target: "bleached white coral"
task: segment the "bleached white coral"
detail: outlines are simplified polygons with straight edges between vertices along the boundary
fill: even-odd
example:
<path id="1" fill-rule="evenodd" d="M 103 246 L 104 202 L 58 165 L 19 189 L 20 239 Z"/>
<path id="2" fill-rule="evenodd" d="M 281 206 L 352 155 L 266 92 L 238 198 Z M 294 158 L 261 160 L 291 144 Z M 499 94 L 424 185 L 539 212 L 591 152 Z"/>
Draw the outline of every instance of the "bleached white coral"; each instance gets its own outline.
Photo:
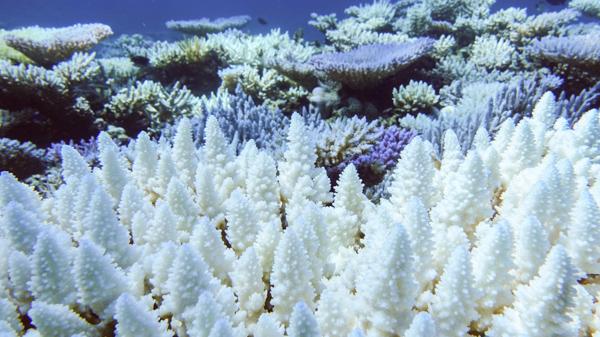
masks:
<path id="1" fill-rule="evenodd" d="M 284 154 L 284 160 L 278 163 L 280 172 L 279 179 L 282 194 L 286 199 L 291 200 L 295 198 L 309 198 L 314 201 L 323 202 L 329 200 L 329 189 L 326 174 L 323 168 L 316 168 L 314 164 L 317 158 L 314 137 L 304 123 L 300 115 L 295 113 L 292 117 L 288 137 L 289 148 Z"/>
<path id="2" fill-rule="evenodd" d="M 477 298 L 477 290 L 474 288 L 471 261 L 471 257 L 466 247 L 460 245 L 452 253 L 435 289 L 435 294 L 431 304 L 431 314 L 436 323 L 438 334 L 445 336 L 462 336 L 466 333 L 471 322 L 478 318 L 479 315 L 475 309 L 475 304 L 472 300 Z"/>
<path id="3" fill-rule="evenodd" d="M 311 310 L 303 301 L 297 303 L 294 307 L 290 320 L 290 324 L 287 330 L 288 336 L 293 337 L 316 337 L 320 336 L 320 334 L 317 322 Z"/>
<path id="4" fill-rule="evenodd" d="M 600 17 L 600 2 L 596 0 L 572 0 L 570 1 L 569 2 L 569 7 L 573 8 L 586 14 L 593 16 Z"/>
<path id="5" fill-rule="evenodd" d="M 510 42 L 501 38 L 499 39 L 492 35 L 487 37 L 477 37 L 472 45 L 471 56 L 471 61 L 477 65 L 489 68 L 506 68 L 513 62 L 516 56 L 516 48 L 510 44 Z"/>
<path id="6" fill-rule="evenodd" d="M 568 315 L 568 311 L 574 307 L 576 292 L 575 270 L 564 248 L 560 245 L 556 245 L 549 253 L 544 264 L 540 267 L 538 275 L 527 285 L 523 285 L 517 288 L 513 308 L 508 309 L 504 314 L 496 318 L 492 330 L 493 336 L 513 336 L 518 335 L 537 336 L 560 335 L 574 335 L 569 323 L 571 319 Z"/>
<path id="7" fill-rule="evenodd" d="M 435 191 L 430 188 L 435 173 L 431 145 L 417 136 L 409 145 L 407 145 L 401 154 L 401 158 L 393 172 L 393 182 L 390 188 L 391 197 L 390 201 L 399 208 L 411 197 L 415 196 L 420 198 L 423 203 L 427 208 L 431 207 L 434 200 Z"/>
<path id="8" fill-rule="evenodd" d="M 0 175 L 0 326 L 9 336 L 93 336 L 116 324 L 116 333 L 128 337 L 133 329 L 147 335 L 210 336 L 283 336 L 286 328 L 289 334 L 319 334 L 326 336 L 402 335 L 407 336 L 462 336 L 466 333 L 500 336 L 572 336 L 597 332 L 598 308 L 593 309 L 598 257 L 598 111 L 590 110 L 572 130 L 564 118 L 555 119 L 554 98 L 548 93 L 537 104 L 532 117 L 522 117 L 516 129 L 511 119 L 504 123 L 492 141 L 484 129 L 478 129 L 473 146 L 464 157 L 455 133 L 447 132 L 441 164 L 434 157 L 431 144 L 417 138 L 405 150 L 397 167 L 391 196 L 374 205 L 364 197 L 358 173 L 350 164 L 342 176 L 331 200 L 329 179 L 314 165 L 314 144 L 300 117 L 294 117 L 289 147 L 278 168 L 270 155 L 250 144 L 238 155 L 220 134 L 215 122 L 209 129 L 208 144 L 195 151 L 183 121 L 176 147 L 164 142 L 156 143 L 143 133 L 125 155 L 103 134 L 104 167 L 92 171 L 73 147 L 63 146 L 63 182 L 54 193 L 42 197 L 7 172 Z M 112 166 L 123 186 L 100 172 Z M 183 178 L 195 168 L 193 179 Z"/>
<path id="9" fill-rule="evenodd" d="M 127 293 L 125 293 L 119 297 L 116 306 L 116 312 L 115 317 L 118 322 L 116 329 L 116 337 L 133 337 L 141 335 L 151 337 L 164 337 L 168 336 L 165 327 L 161 326 L 155 314 L 146 308 L 131 295 Z"/>
<path id="10" fill-rule="evenodd" d="M 280 322 L 287 323 L 290 319 L 294 305 L 299 301 L 303 301 L 310 306 L 314 306 L 314 301 L 315 291 L 311 284 L 312 273 L 309 267 L 309 257 L 302 243 L 296 234 L 293 229 L 287 229 L 284 234 L 276 249 L 274 257 L 273 269 L 271 275 L 271 279 L 274 285 L 271 294 L 273 298 L 271 302 L 274 306 L 274 312 Z"/>
<path id="11" fill-rule="evenodd" d="M 377 333 L 398 334 L 408 328 L 412 319 L 412 309 L 417 293 L 417 284 L 414 278 L 414 263 L 408 234 L 402 225 L 395 225 L 388 234 L 383 244 L 388 249 L 377 252 L 377 247 L 366 247 L 370 259 L 361 271 L 357 285 L 357 295 L 360 301 L 364 323 Z"/>

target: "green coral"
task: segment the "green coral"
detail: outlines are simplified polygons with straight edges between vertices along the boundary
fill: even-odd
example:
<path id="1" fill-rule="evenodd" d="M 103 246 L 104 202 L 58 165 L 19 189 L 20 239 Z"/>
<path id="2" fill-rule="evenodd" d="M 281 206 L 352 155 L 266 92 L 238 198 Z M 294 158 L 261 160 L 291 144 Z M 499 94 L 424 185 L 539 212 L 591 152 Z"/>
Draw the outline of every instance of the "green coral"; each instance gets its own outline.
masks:
<path id="1" fill-rule="evenodd" d="M 317 160 L 316 165 L 329 167 L 334 166 L 349 158 L 365 153 L 376 143 L 381 135 L 381 129 L 377 121 L 367 121 L 365 117 L 361 118 L 355 116 L 351 118 L 342 117 L 331 121 L 323 122 L 315 126 L 313 130 L 317 139 L 316 154 L 317 152 Z"/>
<path id="2" fill-rule="evenodd" d="M 105 58 L 99 59 L 97 61 L 104 76 L 118 82 L 126 82 L 132 78 L 136 78 L 140 71 L 140 68 L 133 63 L 130 58 L 124 57 L 113 57 L 109 58 Z"/>
<path id="3" fill-rule="evenodd" d="M 75 52 L 84 52 L 90 49 L 104 39 L 113 34 L 112 30 L 109 26 L 101 24 L 77 24 L 72 26 L 57 28 L 44 28 L 37 26 L 23 28 L 10 31 L 3 35 L 3 39 L 7 45 L 19 51 L 38 64 L 46 67 L 50 67 L 60 62 L 69 59 Z"/>
<path id="4" fill-rule="evenodd" d="M 114 95 L 105 106 L 105 111 L 110 116 L 122 120 L 143 120 L 148 123 L 151 131 L 158 131 L 165 124 L 183 116 L 189 117 L 201 115 L 201 110 L 200 99 L 192 94 L 186 87 L 177 83 L 169 90 L 164 87 L 159 83 L 147 80 L 143 82 L 136 82 L 135 86 L 124 88 Z"/>
<path id="5" fill-rule="evenodd" d="M 402 86 L 393 89 L 392 98 L 394 109 L 397 113 L 401 114 L 421 112 L 428 112 L 439 103 L 439 97 L 432 86 L 427 83 L 420 81 L 415 81 L 411 80 L 408 85 Z"/>
<path id="6" fill-rule="evenodd" d="M 440 59 L 451 54 L 457 45 L 456 39 L 451 35 L 443 35 L 434 43 L 434 49 L 432 53 L 432 56 L 438 59 Z"/>
<path id="7" fill-rule="evenodd" d="M 207 48 L 217 54 L 219 59 L 225 63 L 231 65 L 238 65 L 243 64 L 255 66 L 267 66 L 282 55 L 293 55 L 295 61 L 304 62 L 317 52 L 316 47 L 298 42 L 291 38 L 288 33 L 283 33 L 278 29 L 273 29 L 269 34 L 253 35 L 249 35 L 242 32 L 233 30 L 215 34 L 209 34 L 204 42 Z"/>
<path id="8" fill-rule="evenodd" d="M 22 63 L 29 64 L 34 62 L 25 55 L 17 50 L 7 45 L 3 38 L 9 31 L 4 30 L 0 29 L 0 59 L 8 60 L 12 62 L 18 63 Z"/>
<path id="9" fill-rule="evenodd" d="M 209 55 L 208 47 L 205 44 L 199 37 L 194 37 L 177 42 L 171 42 L 161 41 L 154 43 L 151 47 L 144 49 L 144 48 L 136 50 L 135 54 L 145 56 L 149 59 L 151 66 L 155 68 L 165 68 L 180 65 L 192 65 L 201 63 L 205 61 Z"/>
<path id="10" fill-rule="evenodd" d="M 293 111 L 293 107 L 299 107 L 303 101 L 305 101 L 308 95 L 307 91 L 290 80 L 273 69 L 261 69 L 248 65 L 233 65 L 218 72 L 222 80 L 220 89 L 234 92 L 239 85 L 244 92 L 252 97 L 259 102 L 267 105 L 273 107 L 281 108 L 288 111 Z"/>

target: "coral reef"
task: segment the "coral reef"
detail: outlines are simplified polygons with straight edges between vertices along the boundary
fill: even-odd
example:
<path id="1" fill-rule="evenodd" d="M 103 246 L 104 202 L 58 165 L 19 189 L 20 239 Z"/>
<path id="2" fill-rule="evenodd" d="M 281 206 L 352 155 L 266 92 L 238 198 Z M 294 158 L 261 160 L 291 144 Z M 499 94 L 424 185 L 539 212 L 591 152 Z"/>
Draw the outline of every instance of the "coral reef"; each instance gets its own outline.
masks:
<path id="1" fill-rule="evenodd" d="M 302 336 L 391 336 L 491 337 L 600 336 L 600 66 L 597 0 L 573 0 L 561 10 L 529 14 L 525 8 L 493 8 L 494 0 L 376 0 L 347 8 L 343 14 L 312 15 L 309 23 L 324 34 L 321 41 L 308 41 L 300 34 L 262 27 L 260 34 L 230 28 L 248 23 L 248 17 L 170 22 L 166 25 L 185 34 L 150 32 L 107 39 L 112 29 L 99 24 L 44 29 L 39 27 L 0 30 L 0 335 L 33 337 Z"/>

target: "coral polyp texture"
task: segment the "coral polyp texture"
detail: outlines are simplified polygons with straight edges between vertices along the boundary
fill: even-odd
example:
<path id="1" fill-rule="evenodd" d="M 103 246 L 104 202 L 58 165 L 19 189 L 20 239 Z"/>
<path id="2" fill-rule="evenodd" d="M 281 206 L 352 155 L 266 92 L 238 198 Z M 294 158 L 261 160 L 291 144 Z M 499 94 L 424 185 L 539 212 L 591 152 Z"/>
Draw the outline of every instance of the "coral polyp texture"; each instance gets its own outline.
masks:
<path id="1" fill-rule="evenodd" d="M 204 35 L 211 33 L 221 32 L 228 29 L 241 28 L 248 24 L 251 20 L 251 17 L 246 15 L 238 15 L 240 16 L 235 16 L 223 18 L 219 18 L 212 20 L 205 18 L 194 20 L 171 20 L 166 22 L 166 28 L 184 33 L 196 35 Z"/>
<path id="2" fill-rule="evenodd" d="M 356 88 L 362 88 L 367 87 L 397 73 L 428 53 L 433 49 L 434 40 L 429 38 L 422 38 L 414 41 L 402 43 L 374 44 L 361 46 L 348 52 L 328 53 L 313 56 L 310 60 L 317 70 L 323 71 L 326 75 L 349 86 Z"/>
<path id="3" fill-rule="evenodd" d="M 6 335 L 85 336 L 113 335 L 120 336 L 315 336 L 419 336 L 436 331 L 439 336 L 487 335 L 492 336 L 576 336 L 596 332 L 593 294 L 598 290 L 594 276 L 600 269 L 600 214 L 598 188 L 600 181 L 600 112 L 589 109 L 571 129 L 559 115 L 553 94 L 547 93 L 536 104 L 532 115 L 493 138 L 477 137 L 477 146 L 462 154 L 454 133 L 447 134 L 441 164 L 434 162 L 431 144 L 417 136 L 404 148 L 394 169 L 390 197 L 375 205 L 362 194 L 363 184 L 353 163 L 345 168 L 332 195 L 324 170 L 316 167 L 316 144 L 309 128 L 298 114 L 292 115 L 284 156 L 278 161 L 249 142 L 238 155 L 232 150 L 214 115 L 207 119 L 203 145 L 196 149 L 188 119 L 181 119 L 172 143 L 152 142 L 145 132 L 138 135 L 130 155 L 125 157 L 107 133 L 99 134 L 99 167 L 92 169 L 72 146 L 61 146 L 63 182 L 54 194 L 43 198 L 8 172 L 0 174 L 1 237 L 0 270 L 1 329 Z"/>
<path id="4" fill-rule="evenodd" d="M 114 33 L 109 26 L 102 24 L 95 23 L 93 24 L 78 24 L 71 26 L 59 28 L 44 28 L 36 26 L 24 28 L 12 31 L 3 36 L 3 38 L 7 45 L 17 50 L 25 55 L 32 60 L 41 65 L 50 66 L 67 59 L 74 53 L 88 50 Z"/>

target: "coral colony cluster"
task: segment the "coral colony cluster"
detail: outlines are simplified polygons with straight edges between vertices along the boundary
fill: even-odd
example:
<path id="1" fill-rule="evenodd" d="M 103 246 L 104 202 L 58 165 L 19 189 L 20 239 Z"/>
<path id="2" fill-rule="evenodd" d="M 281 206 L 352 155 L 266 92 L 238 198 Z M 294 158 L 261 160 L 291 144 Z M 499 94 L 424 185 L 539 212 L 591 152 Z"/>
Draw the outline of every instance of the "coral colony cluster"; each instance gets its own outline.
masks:
<path id="1" fill-rule="evenodd" d="M 112 36 L 111 28 L 100 23 L 58 28 L 30 27 L 0 31 L 0 231 L 0 337 L 40 337 L 201 337 L 318 337 L 358 336 L 449 337 L 476 336 L 505 337 L 600 336 L 600 26 L 593 20 L 600 15 L 599 0 L 572 0 L 566 10 L 530 15 L 521 7 L 490 11 L 493 0 L 377 1 L 347 8 L 345 17 L 313 14 L 310 23 L 324 34 L 324 43 L 309 42 L 276 29 L 257 36 L 239 30 L 252 20 L 247 16 L 167 22 L 167 27 L 185 34 L 180 41 L 155 41 L 141 35 Z"/>

